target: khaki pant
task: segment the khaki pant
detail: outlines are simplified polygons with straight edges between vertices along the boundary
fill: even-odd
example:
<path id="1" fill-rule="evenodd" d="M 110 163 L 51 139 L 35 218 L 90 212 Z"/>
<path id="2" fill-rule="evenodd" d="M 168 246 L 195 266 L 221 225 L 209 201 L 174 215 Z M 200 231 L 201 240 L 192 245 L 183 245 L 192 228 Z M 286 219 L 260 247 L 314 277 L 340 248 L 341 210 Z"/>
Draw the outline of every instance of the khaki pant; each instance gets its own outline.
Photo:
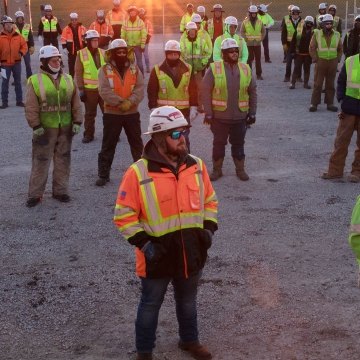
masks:
<path id="1" fill-rule="evenodd" d="M 339 120 L 336 137 L 334 145 L 334 150 L 330 157 L 329 168 L 328 173 L 332 175 L 343 175 L 346 157 L 348 153 L 348 147 L 351 141 L 352 136 L 355 130 L 357 133 L 357 147 L 355 151 L 355 156 L 354 160 L 352 164 L 352 169 L 351 173 L 354 174 L 360 175 L 360 141 L 359 126 L 360 116 L 344 114 L 344 118 Z"/>
<path id="2" fill-rule="evenodd" d="M 68 194 L 68 185 L 70 172 L 71 156 L 71 150 L 72 136 L 71 127 L 51 129 L 45 129 L 45 134 L 41 136 L 34 136 L 32 144 L 32 166 L 29 185 L 29 198 L 33 198 L 42 197 L 45 190 L 49 168 L 52 158 L 53 160 L 53 178 L 52 191 L 54 195 Z"/>
<path id="3" fill-rule="evenodd" d="M 318 59 L 318 61 L 315 65 L 314 74 L 314 87 L 311 100 L 311 104 L 316 106 L 321 103 L 321 94 L 324 80 L 325 78 L 325 97 L 324 102 L 328 105 L 333 105 L 334 101 L 335 91 L 334 84 L 337 71 L 338 58 L 330 60 Z"/>
<path id="4" fill-rule="evenodd" d="M 85 88 L 86 100 L 84 104 L 85 105 L 84 128 L 84 138 L 94 139 L 95 129 L 95 120 L 97 113 L 97 107 L 99 103 L 102 113 L 104 112 L 104 103 L 97 90 L 86 90 Z"/>

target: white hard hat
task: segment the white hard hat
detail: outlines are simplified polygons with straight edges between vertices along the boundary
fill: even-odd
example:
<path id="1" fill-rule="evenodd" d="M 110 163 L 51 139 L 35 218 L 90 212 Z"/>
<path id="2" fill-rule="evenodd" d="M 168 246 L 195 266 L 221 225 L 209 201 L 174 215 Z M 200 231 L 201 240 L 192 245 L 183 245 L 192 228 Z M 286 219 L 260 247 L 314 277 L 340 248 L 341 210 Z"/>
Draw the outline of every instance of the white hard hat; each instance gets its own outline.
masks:
<path id="1" fill-rule="evenodd" d="M 256 5 L 251 5 L 248 10 L 250 14 L 251 13 L 257 13 L 258 11 L 258 9 Z"/>
<path id="2" fill-rule="evenodd" d="M 78 14 L 74 12 L 70 13 L 70 19 L 78 19 Z"/>
<path id="3" fill-rule="evenodd" d="M 189 21 L 186 25 L 186 30 L 197 30 L 197 26 L 195 22 L 190 21 L 190 23 Z"/>
<path id="4" fill-rule="evenodd" d="M 123 39 L 114 39 L 110 44 L 107 50 L 105 51 L 109 51 L 114 50 L 120 48 L 127 48 L 127 44 L 125 40 Z"/>
<path id="5" fill-rule="evenodd" d="M 233 25 L 238 26 L 238 21 L 236 17 L 232 16 L 229 16 L 225 18 L 224 23 L 227 25 Z"/>
<path id="6" fill-rule="evenodd" d="M 205 13 L 205 7 L 203 6 L 198 6 L 197 8 L 197 12 Z"/>
<path id="7" fill-rule="evenodd" d="M 360 21 L 360 15 L 357 15 L 354 20 L 355 21 Z"/>
<path id="8" fill-rule="evenodd" d="M 136 11 L 138 12 L 139 11 L 137 7 L 138 6 L 132 5 L 130 5 L 127 10 L 127 12 Z"/>
<path id="9" fill-rule="evenodd" d="M 201 23 L 202 21 L 201 16 L 198 14 L 193 14 L 191 20 L 193 22 L 197 23 Z"/>
<path id="10" fill-rule="evenodd" d="M 120 5 L 120 0 L 113 0 L 113 5 Z"/>
<path id="11" fill-rule="evenodd" d="M 167 131 L 173 129 L 184 127 L 188 127 L 189 125 L 187 121 L 181 111 L 176 108 L 172 106 L 163 106 L 153 110 L 150 115 L 148 130 L 145 134 L 150 134 Z"/>
<path id="12" fill-rule="evenodd" d="M 322 19 L 322 22 L 332 22 L 333 20 L 333 16 L 330 14 L 325 14 Z"/>
<path id="13" fill-rule="evenodd" d="M 293 6 L 295 5 L 293 5 L 292 4 L 288 6 L 288 11 L 291 11 Z"/>
<path id="14" fill-rule="evenodd" d="M 47 45 L 40 48 L 39 55 L 39 60 L 48 58 L 57 57 L 62 57 L 57 47 L 51 45 Z"/>
<path id="15" fill-rule="evenodd" d="M 4 15 L 1 20 L 2 25 L 3 24 L 7 23 L 11 23 L 14 24 L 14 22 L 12 18 L 8 16 Z"/>
<path id="16" fill-rule="evenodd" d="M 140 15 L 145 15 L 146 14 L 146 10 L 143 8 L 139 8 L 138 10 Z"/>
<path id="17" fill-rule="evenodd" d="M 293 13 L 295 12 L 300 13 L 300 8 L 297 6 L 293 6 L 291 10 L 292 14 Z"/>
<path id="18" fill-rule="evenodd" d="M 267 12 L 267 6 L 263 4 L 260 4 L 258 8 L 259 10 L 265 13 Z"/>
<path id="19" fill-rule="evenodd" d="M 318 18 L 320 24 L 323 20 L 323 17 L 326 15 L 320 15 Z"/>
<path id="20" fill-rule="evenodd" d="M 52 11 L 53 10 L 51 5 L 49 4 L 48 4 L 44 6 L 44 11 Z"/>
<path id="21" fill-rule="evenodd" d="M 320 3 L 319 6 L 319 10 L 326 10 L 327 6 L 326 3 Z"/>
<path id="22" fill-rule="evenodd" d="M 96 16 L 99 17 L 104 17 L 105 15 L 105 11 L 101 9 L 100 9 L 96 11 Z"/>
<path id="23" fill-rule="evenodd" d="M 306 16 L 304 20 L 306 22 L 310 22 L 314 24 L 314 18 L 311 16 Z"/>
<path id="24" fill-rule="evenodd" d="M 228 39 L 224 39 L 221 44 L 221 50 L 224 50 L 232 48 L 239 48 L 239 46 L 236 40 L 232 38 L 226 38 Z"/>
<path id="25" fill-rule="evenodd" d="M 216 4 L 214 5 L 213 6 L 213 10 L 210 12 L 213 12 L 217 10 L 222 11 L 223 12 L 222 8 L 223 8 L 221 4 Z"/>
<path id="26" fill-rule="evenodd" d="M 23 12 L 19 10 L 20 11 L 15 12 L 15 16 L 16 18 L 21 17 L 23 17 L 24 19 L 25 16 Z"/>
<path id="27" fill-rule="evenodd" d="M 336 11 L 337 10 L 337 6 L 333 4 L 329 6 L 328 10 L 333 9 Z"/>
<path id="28" fill-rule="evenodd" d="M 164 51 L 165 50 L 166 51 L 181 52 L 180 47 L 180 43 L 178 41 L 174 40 L 168 40 L 165 45 Z"/>
<path id="29" fill-rule="evenodd" d="M 86 31 L 85 35 L 85 39 L 89 40 L 90 39 L 96 38 L 100 38 L 99 33 L 95 30 L 90 30 Z"/>

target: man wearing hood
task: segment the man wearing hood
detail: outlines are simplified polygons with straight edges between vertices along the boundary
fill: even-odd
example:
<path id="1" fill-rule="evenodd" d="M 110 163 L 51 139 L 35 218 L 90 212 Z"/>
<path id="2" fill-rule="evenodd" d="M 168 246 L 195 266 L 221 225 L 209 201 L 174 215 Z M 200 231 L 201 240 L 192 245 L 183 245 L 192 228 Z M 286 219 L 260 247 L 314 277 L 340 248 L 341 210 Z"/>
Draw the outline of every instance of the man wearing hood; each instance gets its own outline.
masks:
<path id="1" fill-rule="evenodd" d="M 128 46 L 124 39 L 116 39 L 111 42 L 108 50 L 106 51 L 107 63 L 101 67 L 98 74 L 99 78 L 99 93 L 104 101 L 103 132 L 102 146 L 98 158 L 98 179 L 95 184 L 98 186 L 103 186 L 110 181 L 110 171 L 119 137 L 123 127 L 129 142 L 132 157 L 134 162 L 140 158 L 143 150 L 143 144 L 141 136 L 140 115 L 138 111 L 138 106 L 144 96 L 144 81 L 142 73 L 136 64 L 130 62 L 128 56 Z"/>
<path id="2" fill-rule="evenodd" d="M 70 202 L 68 190 L 70 170 L 72 137 L 80 132 L 80 127 L 82 120 L 82 111 L 78 91 L 71 76 L 62 72 L 61 55 L 56 47 L 49 45 L 41 48 L 39 53 L 40 67 L 40 72 L 31 76 L 28 81 L 25 106 L 25 115 L 29 125 L 33 130 L 32 153 L 32 166 L 29 185 L 28 199 L 26 203 L 26 207 L 33 207 L 40 203 L 45 189 L 51 160 L 53 160 L 52 193 L 53 198 L 61 202 Z"/>
<path id="3" fill-rule="evenodd" d="M 359 53 L 360 33 L 360 15 L 357 15 L 354 22 L 353 29 L 350 30 L 345 36 L 343 43 L 343 51 L 346 58 L 347 58 L 354 55 Z"/>

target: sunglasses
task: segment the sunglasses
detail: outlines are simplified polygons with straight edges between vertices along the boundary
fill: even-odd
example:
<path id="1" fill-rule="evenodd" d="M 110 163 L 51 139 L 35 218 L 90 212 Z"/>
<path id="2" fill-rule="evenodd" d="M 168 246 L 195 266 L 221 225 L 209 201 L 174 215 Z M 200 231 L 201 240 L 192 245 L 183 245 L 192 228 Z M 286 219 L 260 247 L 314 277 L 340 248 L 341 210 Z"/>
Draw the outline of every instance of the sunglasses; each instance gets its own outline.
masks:
<path id="1" fill-rule="evenodd" d="M 182 135 L 185 136 L 186 130 L 176 130 L 169 133 L 169 137 L 170 135 L 171 139 L 176 140 L 180 139 L 180 138 Z"/>
<path id="2" fill-rule="evenodd" d="M 229 50 L 226 52 L 230 54 L 235 53 L 239 53 L 239 49 L 230 49 L 232 50 Z"/>

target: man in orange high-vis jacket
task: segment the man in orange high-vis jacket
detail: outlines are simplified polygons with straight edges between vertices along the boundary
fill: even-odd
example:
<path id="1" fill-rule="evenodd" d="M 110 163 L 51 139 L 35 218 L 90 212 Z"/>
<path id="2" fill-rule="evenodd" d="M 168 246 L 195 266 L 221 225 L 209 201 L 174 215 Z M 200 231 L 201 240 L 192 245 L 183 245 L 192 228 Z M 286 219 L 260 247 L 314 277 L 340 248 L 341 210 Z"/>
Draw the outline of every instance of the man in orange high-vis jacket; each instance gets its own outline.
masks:
<path id="1" fill-rule="evenodd" d="M 78 14 L 74 12 L 70 14 L 70 23 L 66 26 L 64 28 L 61 35 L 61 42 L 63 51 L 68 57 L 69 74 L 74 78 L 75 68 L 75 63 L 78 50 L 79 50 L 85 47 L 85 43 L 84 38 L 86 32 L 86 28 L 78 21 Z"/>
<path id="2" fill-rule="evenodd" d="M 142 292 L 135 325 L 136 331 L 137 360 L 152 359 L 152 353 L 155 343 L 159 312 L 169 283 L 173 283 L 180 340 L 179 347 L 188 352 L 194 359 L 212 359 L 211 353 L 199 342 L 197 320 L 196 297 L 198 285 L 207 256 L 207 251 L 212 243 L 212 237 L 217 228 L 217 202 L 216 195 L 209 178 L 206 167 L 202 160 L 188 153 L 184 133 L 189 126 L 181 111 L 172 106 L 164 106 L 152 110 L 147 133 L 152 136 L 145 146 L 142 158 L 131 166 L 125 174 L 120 186 L 115 207 L 114 222 L 126 240 L 135 247 L 136 259 L 136 271 L 142 283 Z"/>
<path id="3" fill-rule="evenodd" d="M 108 63 L 101 67 L 98 74 L 99 82 L 99 93 L 104 101 L 103 132 L 102 148 L 98 156 L 98 179 L 95 184 L 98 186 L 104 186 L 110 179 L 110 171 L 119 137 L 123 127 L 129 143 L 133 161 L 140 159 L 143 149 L 143 144 L 141 136 L 140 115 L 138 111 L 138 105 L 143 100 L 144 94 L 144 81 L 143 76 L 137 65 L 129 61 L 128 54 L 128 50 L 127 43 L 122 39 L 114 39 L 106 52 Z"/>
<path id="4" fill-rule="evenodd" d="M 106 15 L 106 21 L 112 26 L 114 33 L 113 39 L 116 39 L 121 37 L 121 28 L 127 16 L 127 14 L 125 10 L 121 7 L 120 0 L 113 0 L 113 7 Z"/>
<path id="5" fill-rule="evenodd" d="M 94 30 L 98 32 L 100 36 L 99 41 L 99 48 L 103 49 L 107 49 L 110 42 L 113 39 L 114 33 L 112 26 L 105 19 L 105 14 L 104 10 L 101 9 L 96 11 L 96 19 L 89 27 L 89 29 Z"/>

